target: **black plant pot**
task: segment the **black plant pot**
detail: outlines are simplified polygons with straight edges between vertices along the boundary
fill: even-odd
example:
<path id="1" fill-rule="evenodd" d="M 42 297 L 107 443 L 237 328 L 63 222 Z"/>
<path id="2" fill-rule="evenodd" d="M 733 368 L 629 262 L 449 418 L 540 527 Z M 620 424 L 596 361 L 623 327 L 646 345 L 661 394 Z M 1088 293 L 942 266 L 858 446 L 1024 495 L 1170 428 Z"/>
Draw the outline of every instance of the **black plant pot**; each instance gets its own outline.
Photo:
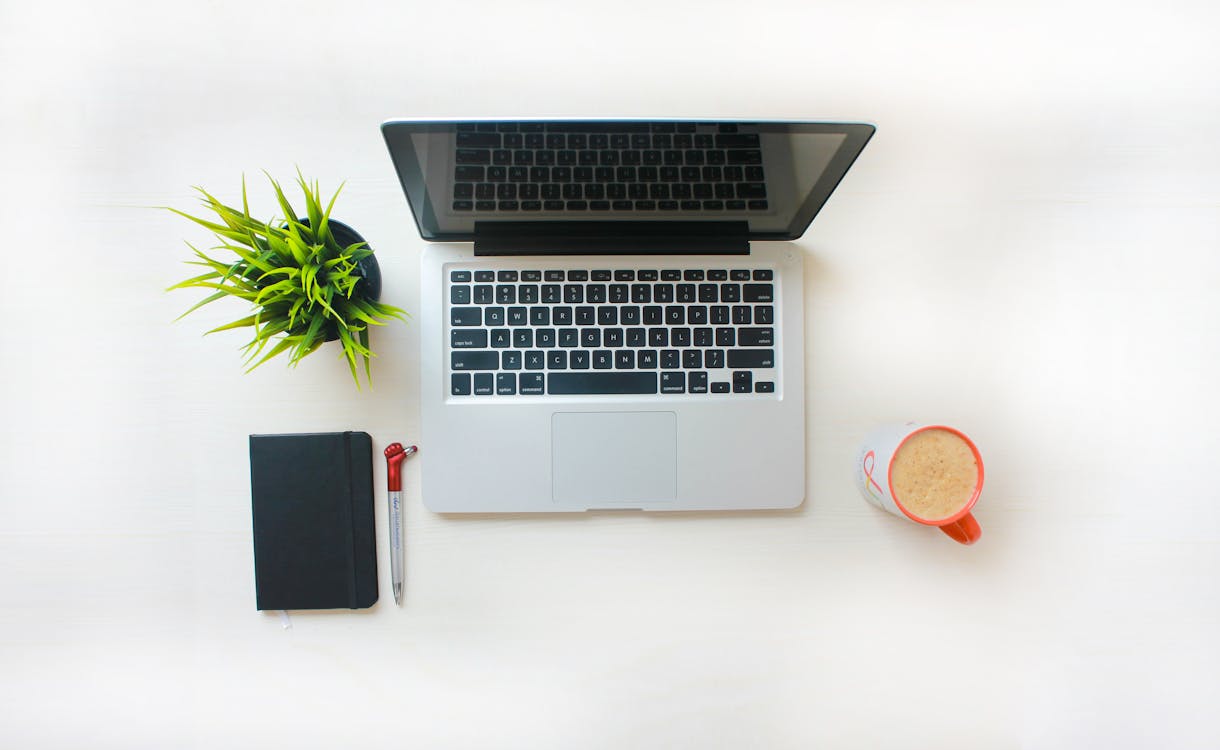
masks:
<path id="1" fill-rule="evenodd" d="M 366 300 L 378 301 L 382 290 L 382 279 L 379 266 L 375 256 L 371 254 L 357 262 L 357 274 L 360 278 L 353 293 L 363 296 Z M 334 239 L 339 245 L 346 247 L 352 244 L 365 241 L 363 237 L 351 227 L 337 220 L 329 219 L 327 223 Z M 326 341 L 338 340 L 338 335 L 332 325 L 326 336 Z M 298 220 L 304 225 L 309 226 L 309 218 L 302 218 Z"/>

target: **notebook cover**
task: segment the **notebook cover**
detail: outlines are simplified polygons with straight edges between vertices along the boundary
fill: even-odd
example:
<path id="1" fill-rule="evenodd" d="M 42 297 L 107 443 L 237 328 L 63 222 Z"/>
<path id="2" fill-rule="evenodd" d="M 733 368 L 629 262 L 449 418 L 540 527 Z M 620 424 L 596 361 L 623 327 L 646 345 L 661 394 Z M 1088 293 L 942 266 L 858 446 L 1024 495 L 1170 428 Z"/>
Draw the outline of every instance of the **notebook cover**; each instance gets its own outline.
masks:
<path id="1" fill-rule="evenodd" d="M 249 436 L 257 609 L 262 610 L 360 608 L 371 606 L 378 598 L 372 471 L 372 446 L 369 434 L 359 432 L 272 435 Z"/>

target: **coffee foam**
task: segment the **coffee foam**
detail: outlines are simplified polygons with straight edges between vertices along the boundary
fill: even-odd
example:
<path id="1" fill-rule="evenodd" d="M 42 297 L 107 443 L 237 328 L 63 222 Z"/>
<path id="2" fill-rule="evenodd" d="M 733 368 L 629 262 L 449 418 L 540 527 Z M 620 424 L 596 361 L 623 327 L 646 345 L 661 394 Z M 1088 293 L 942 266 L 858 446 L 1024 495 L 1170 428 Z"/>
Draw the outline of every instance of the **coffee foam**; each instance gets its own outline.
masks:
<path id="1" fill-rule="evenodd" d="M 916 433 L 904 442 L 891 462 L 890 481 L 896 501 L 912 514 L 924 520 L 935 521 L 951 517 L 968 504 L 974 496 L 979 480 L 979 466 L 971 446 L 955 433 L 941 429 L 931 429 Z"/>

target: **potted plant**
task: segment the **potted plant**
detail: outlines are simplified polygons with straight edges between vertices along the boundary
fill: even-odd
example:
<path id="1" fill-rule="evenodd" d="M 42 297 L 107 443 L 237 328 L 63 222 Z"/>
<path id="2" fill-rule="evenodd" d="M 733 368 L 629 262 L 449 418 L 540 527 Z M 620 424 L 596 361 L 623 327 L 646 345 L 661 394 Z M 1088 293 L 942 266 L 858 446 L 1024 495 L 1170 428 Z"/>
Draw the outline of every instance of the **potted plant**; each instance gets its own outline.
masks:
<path id="1" fill-rule="evenodd" d="M 337 340 L 359 389 L 358 360 L 362 360 L 366 378 L 371 386 L 371 350 L 369 346 L 369 326 L 380 326 L 394 318 L 405 320 L 408 314 L 399 308 L 379 302 L 381 279 L 373 251 L 353 229 L 329 217 L 342 185 L 323 210 L 318 183 L 308 184 L 298 171 L 298 182 L 304 194 L 306 214 L 302 218 L 291 206 L 280 185 L 268 175 L 284 218 L 262 221 L 251 216 L 243 177 L 241 210 L 226 205 L 198 186 L 202 204 L 216 219 L 196 217 L 173 208 L 168 209 L 210 230 L 221 243 L 211 249 L 236 258 L 216 259 L 187 242 L 198 259 L 186 263 L 210 269 L 205 273 L 179 282 L 168 289 L 207 288 L 214 292 L 184 312 L 180 318 L 211 302 L 228 297 L 244 300 L 254 309 L 250 315 L 213 329 L 209 333 L 246 327 L 254 328 L 253 339 L 243 347 L 248 372 L 285 351 L 292 366 L 330 340 Z"/>

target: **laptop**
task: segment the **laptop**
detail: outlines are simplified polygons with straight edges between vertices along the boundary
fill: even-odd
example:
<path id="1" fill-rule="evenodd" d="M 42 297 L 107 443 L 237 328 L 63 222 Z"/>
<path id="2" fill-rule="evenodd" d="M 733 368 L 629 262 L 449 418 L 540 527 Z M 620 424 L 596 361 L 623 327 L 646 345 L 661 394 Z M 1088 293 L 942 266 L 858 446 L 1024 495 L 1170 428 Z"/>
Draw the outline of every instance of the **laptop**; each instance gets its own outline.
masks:
<path id="1" fill-rule="evenodd" d="M 422 497 L 428 509 L 444 513 L 782 509 L 801 505 L 805 492 L 803 251 L 787 242 L 801 236 L 869 140 L 875 127 L 862 123 L 690 120 L 391 120 L 381 130 L 426 248 L 421 259 L 421 330 Z"/>

